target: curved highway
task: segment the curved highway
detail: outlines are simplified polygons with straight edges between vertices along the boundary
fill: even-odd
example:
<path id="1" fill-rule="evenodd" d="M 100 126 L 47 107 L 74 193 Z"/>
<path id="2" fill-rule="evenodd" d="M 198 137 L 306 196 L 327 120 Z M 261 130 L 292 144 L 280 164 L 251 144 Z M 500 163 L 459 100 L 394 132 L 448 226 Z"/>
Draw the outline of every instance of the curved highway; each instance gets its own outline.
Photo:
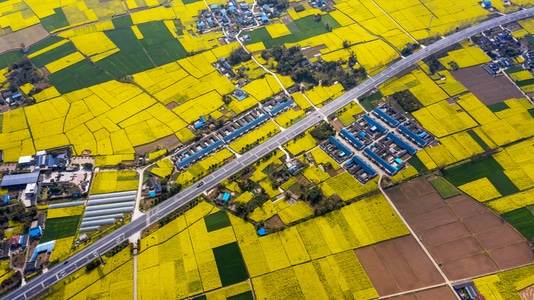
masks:
<path id="1" fill-rule="evenodd" d="M 205 190 L 212 188 L 225 179 L 291 139 L 322 120 L 324 116 L 328 116 L 387 80 L 421 60 L 445 48 L 484 30 L 504 24 L 533 16 L 534 8 L 530 8 L 495 18 L 457 32 L 434 43 L 393 64 L 378 74 L 331 102 L 275 136 L 199 181 L 204 183 L 199 187 L 198 182 L 167 200 L 150 211 L 143 217 L 137 219 L 125 225 L 76 253 L 60 264 L 52 268 L 45 273 L 31 280 L 25 285 L 11 292 L 3 299 L 29 299 L 43 290 L 84 266 L 88 263 L 134 234 L 154 223 L 198 196 Z"/>

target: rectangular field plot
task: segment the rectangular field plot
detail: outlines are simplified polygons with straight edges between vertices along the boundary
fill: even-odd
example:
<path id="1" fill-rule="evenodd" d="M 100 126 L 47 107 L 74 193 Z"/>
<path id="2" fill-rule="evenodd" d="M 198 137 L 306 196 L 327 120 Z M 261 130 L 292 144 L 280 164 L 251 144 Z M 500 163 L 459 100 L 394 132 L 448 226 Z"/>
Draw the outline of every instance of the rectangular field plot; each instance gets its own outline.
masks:
<path id="1" fill-rule="evenodd" d="M 72 216 L 55 218 L 46 220 L 46 227 L 44 231 L 43 235 L 41 239 L 41 243 L 53 240 L 61 239 L 67 237 L 72 236 L 76 233 L 80 219 L 80 215 Z"/>
<path id="2" fill-rule="evenodd" d="M 470 163 L 466 163 L 450 169 L 444 170 L 443 173 L 446 179 L 456 186 L 460 186 L 485 177 L 494 185 L 501 195 L 508 195 L 519 191 L 519 190 L 508 177 L 504 174 L 502 166 L 492 157 L 488 157 L 478 161 Z"/>
<path id="3" fill-rule="evenodd" d="M 205 217 L 204 220 L 206 224 L 207 230 L 207 232 L 209 232 L 224 228 L 230 226 L 231 224 L 227 214 L 225 211 L 220 211 Z"/>
<path id="4" fill-rule="evenodd" d="M 227 286 L 233 284 L 246 280 L 249 276 L 239 248 L 237 243 L 236 242 L 221 246 L 213 249 L 213 254 L 214 254 L 221 282 L 223 286 Z"/>
<path id="5" fill-rule="evenodd" d="M 526 238 L 530 241 L 534 241 L 534 217 L 532 213 L 528 208 L 524 207 L 501 215 L 513 226 Z"/>
<path id="6" fill-rule="evenodd" d="M 461 194 L 461 192 L 455 187 L 450 183 L 448 181 L 441 177 L 437 177 L 429 181 L 431 184 L 438 192 L 443 199 L 445 199 Z"/>

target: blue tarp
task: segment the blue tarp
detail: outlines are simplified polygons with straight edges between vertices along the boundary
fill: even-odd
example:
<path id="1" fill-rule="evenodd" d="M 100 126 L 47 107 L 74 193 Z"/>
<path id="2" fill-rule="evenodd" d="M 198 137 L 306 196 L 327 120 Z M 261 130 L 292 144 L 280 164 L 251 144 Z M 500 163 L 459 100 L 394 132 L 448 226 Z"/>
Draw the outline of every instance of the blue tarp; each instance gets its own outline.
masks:
<path id="1" fill-rule="evenodd" d="M 277 114 L 281 111 L 283 110 L 292 104 L 293 102 L 292 100 L 288 100 L 288 101 L 283 102 L 276 106 L 271 110 L 269 112 L 270 115 L 273 116 Z"/>
<path id="2" fill-rule="evenodd" d="M 199 151 L 188 157 L 187 157 L 180 161 L 176 163 L 177 167 L 180 168 L 184 167 L 198 159 L 204 155 L 210 152 L 223 144 L 222 143 L 221 141 L 216 141 L 216 142 Z"/>
<path id="3" fill-rule="evenodd" d="M 398 170 L 397 168 L 392 166 L 386 161 L 378 155 L 376 153 L 372 152 L 372 150 L 368 148 L 367 147 L 364 151 L 364 153 L 371 157 L 376 163 L 380 165 L 391 175 L 397 174 Z"/>
<path id="4" fill-rule="evenodd" d="M 203 127 L 204 126 L 204 122 L 198 121 L 197 120 L 194 124 L 195 129 L 198 129 Z"/>
<path id="5" fill-rule="evenodd" d="M 331 136 L 329 137 L 329 141 L 333 144 L 340 150 L 348 157 L 352 155 L 354 153 L 344 145 L 338 140 L 335 137 Z"/>
<path id="6" fill-rule="evenodd" d="M 9 201 L 9 195 L 7 194 L 3 195 L 5 194 L 0 194 L 0 201 L 4 201 L 7 204 Z"/>
<path id="7" fill-rule="evenodd" d="M 412 147 L 404 141 L 402 139 L 391 132 L 387 134 L 387 138 L 388 137 L 393 140 L 393 142 L 407 151 L 410 155 L 413 155 L 418 151 Z"/>
<path id="8" fill-rule="evenodd" d="M 403 162 L 402 159 L 399 158 L 395 158 L 395 162 L 398 164 L 401 164 Z"/>
<path id="9" fill-rule="evenodd" d="M 400 125 L 399 128 L 400 131 L 408 136 L 412 139 L 421 147 L 425 147 L 427 144 L 426 140 L 425 140 L 418 135 L 414 133 L 403 125 Z"/>
<path id="10" fill-rule="evenodd" d="M 374 111 L 374 113 L 387 122 L 390 126 L 395 127 L 398 125 L 399 125 L 399 121 L 393 118 L 386 113 L 381 109 L 379 108 L 375 108 Z"/>
<path id="11" fill-rule="evenodd" d="M 270 115 L 264 114 L 258 118 L 248 123 L 232 132 L 223 138 L 223 141 L 226 143 L 232 140 L 255 126 L 268 119 Z"/>
<path id="12" fill-rule="evenodd" d="M 371 178 L 376 176 L 377 174 L 377 172 L 370 166 L 358 156 L 354 156 L 352 159 L 352 161 L 362 167 L 364 170 Z"/>
<path id="13" fill-rule="evenodd" d="M 230 194 L 225 192 L 222 197 L 222 200 L 226 202 L 230 199 Z"/>
<path id="14" fill-rule="evenodd" d="M 383 133 L 387 131 L 386 128 L 385 128 L 375 120 L 369 116 L 368 115 L 364 115 L 363 118 L 371 127 L 375 127 L 376 129 L 377 130 Z"/>
<path id="15" fill-rule="evenodd" d="M 365 146 L 365 144 L 353 136 L 347 129 L 343 128 L 342 130 L 341 128 L 340 134 L 346 138 L 359 150 L 363 149 Z"/>
<path id="16" fill-rule="evenodd" d="M 258 235 L 263 236 L 267 235 L 268 233 L 263 227 L 259 229 L 258 228 L 258 232 L 257 230 Z"/>

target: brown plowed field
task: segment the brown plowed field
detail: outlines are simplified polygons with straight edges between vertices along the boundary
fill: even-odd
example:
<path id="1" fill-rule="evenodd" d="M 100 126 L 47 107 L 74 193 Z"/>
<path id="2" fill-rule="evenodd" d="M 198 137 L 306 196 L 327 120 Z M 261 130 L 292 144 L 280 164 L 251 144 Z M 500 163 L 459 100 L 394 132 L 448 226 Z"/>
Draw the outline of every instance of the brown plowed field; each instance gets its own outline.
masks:
<path id="1" fill-rule="evenodd" d="M 505 221 L 482 204 L 465 195 L 460 195 L 444 201 L 425 179 L 419 179 L 387 191 L 389 196 L 425 246 L 450 280 L 457 280 L 479 276 L 484 274 L 533 262 L 534 256 L 526 240 Z"/>
<path id="2" fill-rule="evenodd" d="M 440 300 L 448 300 L 457 299 L 455 295 L 448 286 L 440 287 L 428 290 L 418 292 L 391 298 L 389 299 L 400 300 L 429 300 L 433 299 Z"/>
<path id="3" fill-rule="evenodd" d="M 384 296 L 394 294 L 444 282 L 444 280 L 414 238 L 410 235 L 390 240 L 355 250 L 357 256 L 380 296 Z"/>
<path id="4" fill-rule="evenodd" d="M 480 100 L 487 105 L 489 105 L 503 101 L 512 98 L 522 98 L 524 96 L 517 86 L 507 77 L 502 75 L 495 78 L 487 73 L 480 65 L 462 69 L 450 73 L 459 81 Z"/>

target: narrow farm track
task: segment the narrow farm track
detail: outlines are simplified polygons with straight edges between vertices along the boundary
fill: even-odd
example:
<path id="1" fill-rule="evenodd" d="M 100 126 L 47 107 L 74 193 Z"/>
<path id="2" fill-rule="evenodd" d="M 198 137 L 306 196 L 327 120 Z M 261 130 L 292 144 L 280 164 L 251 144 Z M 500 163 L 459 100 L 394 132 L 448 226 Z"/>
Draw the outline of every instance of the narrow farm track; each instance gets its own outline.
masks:
<path id="1" fill-rule="evenodd" d="M 423 59 L 477 33 L 490 28 L 533 16 L 534 8 L 530 8 L 489 20 L 455 33 L 430 45 L 419 51 L 401 60 L 394 63 L 380 73 L 339 97 L 285 130 L 276 135 L 259 146 L 247 152 L 235 160 L 203 178 L 197 183 L 184 190 L 180 193 L 170 198 L 147 213 L 145 217 L 139 218 L 123 226 L 72 256 L 67 260 L 51 269 L 46 273 L 35 278 L 26 285 L 15 290 L 8 294 L 4 299 L 29 299 L 38 295 L 44 290 L 83 267 L 89 262 L 121 243 L 126 239 L 151 225 L 177 209 L 182 207 L 205 191 L 217 185 L 218 183 L 241 170 L 309 128 L 320 122 L 324 116 L 328 116 L 359 97 Z"/>

